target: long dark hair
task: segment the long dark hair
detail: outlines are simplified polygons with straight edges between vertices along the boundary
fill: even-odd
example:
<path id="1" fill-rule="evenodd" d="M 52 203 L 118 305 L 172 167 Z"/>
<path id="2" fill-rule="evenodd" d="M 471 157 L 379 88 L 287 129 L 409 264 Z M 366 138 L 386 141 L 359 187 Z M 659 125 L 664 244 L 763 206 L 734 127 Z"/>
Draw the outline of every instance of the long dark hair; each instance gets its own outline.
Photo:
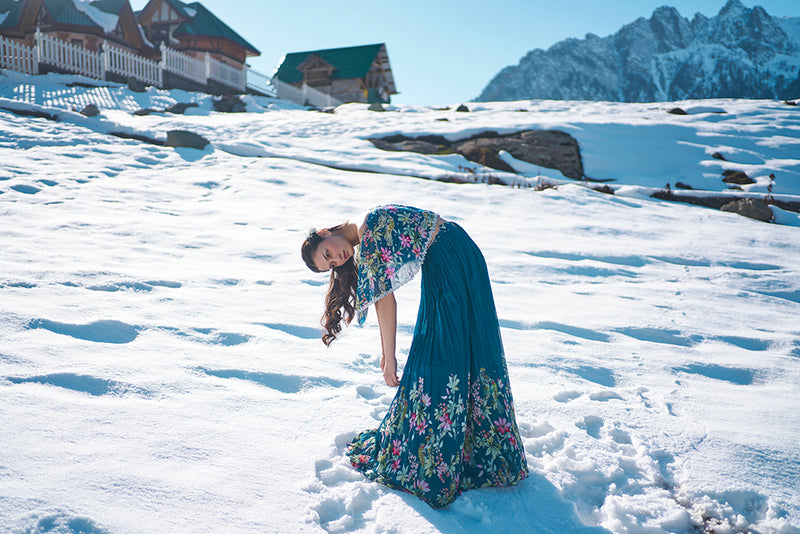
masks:
<path id="1" fill-rule="evenodd" d="M 356 304 L 357 270 L 353 256 L 339 267 L 335 267 L 331 269 L 330 281 L 325 300 L 325 309 L 320 322 L 325 331 L 322 336 L 323 343 L 328 346 L 335 340 L 342 328 L 342 320 L 349 324 L 355 316 Z M 315 272 L 321 272 L 314 263 L 313 257 L 320 244 L 324 239 L 318 232 L 314 230 L 301 245 L 301 255 L 308 268 Z M 346 222 L 328 229 L 333 234 L 340 234 L 349 223 Z"/>

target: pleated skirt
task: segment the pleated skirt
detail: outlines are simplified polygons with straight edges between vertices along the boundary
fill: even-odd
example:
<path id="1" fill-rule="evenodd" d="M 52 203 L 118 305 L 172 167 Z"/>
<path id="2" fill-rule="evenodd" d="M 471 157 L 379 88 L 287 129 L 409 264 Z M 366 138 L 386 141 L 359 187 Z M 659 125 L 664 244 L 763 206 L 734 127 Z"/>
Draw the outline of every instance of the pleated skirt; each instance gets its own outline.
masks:
<path id="1" fill-rule="evenodd" d="M 390 487 L 413 493 L 434 507 L 447 506 L 464 490 L 483 487 L 512 486 L 528 476 L 528 471 L 522 442 L 518 431 L 498 321 L 485 260 L 477 246 L 461 227 L 450 221 L 442 225 L 428 250 L 422 267 L 421 300 L 412 343 L 399 387 L 386 415 L 377 429 L 362 431 L 348 445 L 347 453 L 353 466 L 370 479 Z"/>

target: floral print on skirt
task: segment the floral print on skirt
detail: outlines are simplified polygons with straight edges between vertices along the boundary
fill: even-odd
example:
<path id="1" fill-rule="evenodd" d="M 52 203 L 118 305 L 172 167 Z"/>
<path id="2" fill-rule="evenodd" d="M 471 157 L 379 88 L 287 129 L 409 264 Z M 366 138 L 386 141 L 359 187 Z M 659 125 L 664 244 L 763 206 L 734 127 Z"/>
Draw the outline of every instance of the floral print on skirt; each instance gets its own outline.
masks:
<path id="1" fill-rule="evenodd" d="M 479 249 L 459 225 L 448 221 L 442 225 L 422 265 L 421 301 L 412 343 L 400 385 L 385 417 L 377 429 L 360 432 L 348 446 L 347 453 L 353 465 L 371 480 L 413 493 L 434 507 L 447 506 L 464 490 L 481 487 L 514 485 L 529 475 L 516 421 L 498 321 L 485 262 Z"/>

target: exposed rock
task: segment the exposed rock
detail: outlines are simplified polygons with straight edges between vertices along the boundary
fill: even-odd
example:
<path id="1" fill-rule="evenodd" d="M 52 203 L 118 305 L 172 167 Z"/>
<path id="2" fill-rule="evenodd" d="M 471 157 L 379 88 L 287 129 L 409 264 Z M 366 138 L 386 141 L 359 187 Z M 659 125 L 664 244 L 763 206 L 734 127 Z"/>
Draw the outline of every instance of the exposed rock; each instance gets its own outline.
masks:
<path id="1" fill-rule="evenodd" d="M 496 158 L 500 163 L 487 165 L 496 169 L 516 172 L 496 155 L 501 150 L 508 152 L 516 159 L 547 168 L 559 170 L 566 176 L 573 179 L 580 179 L 584 176 L 578 143 L 571 135 L 557 130 L 530 130 L 508 136 L 488 137 L 480 137 L 459 144 L 456 151 L 462 154 L 468 159 L 485 165 L 484 161 L 494 163 Z"/>
<path id="2" fill-rule="evenodd" d="M 741 171 L 725 170 L 723 173 L 723 182 L 729 184 L 744 185 L 757 183 L 745 173 Z"/>
<path id="3" fill-rule="evenodd" d="M 205 148 L 209 143 L 207 139 L 193 132 L 182 130 L 169 130 L 167 134 L 166 146 L 173 147 L 180 147 L 193 148 L 201 150 Z"/>
<path id="4" fill-rule="evenodd" d="M 134 92 L 143 93 L 147 91 L 146 85 L 142 82 L 132 77 L 128 77 L 127 84 L 129 89 Z"/>
<path id="5" fill-rule="evenodd" d="M 615 190 L 609 186 L 608 185 L 604 185 L 602 186 L 598 186 L 591 188 L 595 191 L 607 194 L 613 195 L 615 194 Z"/>
<path id="6" fill-rule="evenodd" d="M 133 112 L 134 115 L 139 116 L 145 116 L 158 111 L 152 108 L 141 108 Z"/>
<path id="7" fill-rule="evenodd" d="M 733 201 L 726 204 L 721 207 L 721 211 L 737 213 L 746 217 L 766 222 L 771 221 L 773 217 L 773 212 L 765 202 L 759 199 L 747 198 Z"/>
<path id="8" fill-rule="evenodd" d="M 100 113 L 98 106 L 92 103 L 90 103 L 81 110 L 80 113 L 85 116 L 90 117 L 97 117 Z"/>
<path id="9" fill-rule="evenodd" d="M 694 188 L 693 187 L 687 184 L 682 183 L 682 182 L 679 181 L 675 183 L 675 187 L 678 189 L 688 190 L 692 190 Z"/>
<path id="10" fill-rule="evenodd" d="M 190 108 L 199 107 L 198 103 L 191 102 L 193 103 L 177 103 L 168 107 L 163 111 L 175 114 L 184 114 L 186 110 Z"/>
<path id="11" fill-rule="evenodd" d="M 384 112 L 385 110 L 383 106 L 380 102 L 374 102 L 369 104 L 368 110 L 373 111 L 380 112 Z"/>
<path id="12" fill-rule="evenodd" d="M 676 107 L 669 110 L 668 113 L 676 115 L 687 115 L 686 111 L 679 107 Z"/>
<path id="13" fill-rule="evenodd" d="M 466 105 L 462 104 L 455 109 L 456 112 L 468 112 L 470 111 L 468 107 Z"/>
<path id="14" fill-rule="evenodd" d="M 716 152 L 711 155 L 712 158 L 717 159 L 723 161 L 727 161 L 725 157 L 719 152 Z"/>
<path id="15" fill-rule="evenodd" d="M 798 102 L 794 101 L 787 100 L 784 102 L 786 105 L 793 106 L 798 106 Z"/>
<path id="16" fill-rule="evenodd" d="M 238 95 L 229 95 L 214 100 L 213 104 L 215 111 L 230 113 L 241 113 L 246 112 L 246 106 L 245 104 Z"/>
<path id="17" fill-rule="evenodd" d="M 369 139 L 376 147 L 384 150 L 399 151 L 405 150 L 426 154 L 460 153 L 469 160 L 494 169 L 515 173 L 514 169 L 499 157 L 499 151 L 504 150 L 517 159 L 535 165 L 560 171 L 566 176 L 573 179 L 580 179 L 584 176 L 578 142 L 567 133 L 555 130 L 529 130 L 514 134 L 502 136 L 493 131 L 484 132 L 465 140 L 451 142 L 442 136 L 430 135 L 413 138 L 400 135 L 387 136 L 381 139 Z"/>

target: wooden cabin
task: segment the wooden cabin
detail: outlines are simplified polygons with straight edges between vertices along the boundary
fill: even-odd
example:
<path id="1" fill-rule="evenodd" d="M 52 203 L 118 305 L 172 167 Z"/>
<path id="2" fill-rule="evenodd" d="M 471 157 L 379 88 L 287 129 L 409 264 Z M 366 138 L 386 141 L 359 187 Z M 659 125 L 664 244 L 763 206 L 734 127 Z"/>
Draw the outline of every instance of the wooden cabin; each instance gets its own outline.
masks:
<path id="1" fill-rule="evenodd" d="M 148 39 L 157 46 L 163 43 L 170 47 L 195 57 L 203 57 L 207 51 L 213 57 L 238 69 L 243 69 L 247 58 L 261 55 L 257 49 L 198 2 L 186 3 L 176 0 L 150 0 L 144 8 L 138 12 L 138 20 Z"/>
<path id="2" fill-rule="evenodd" d="M 99 51 L 103 41 L 106 40 L 120 47 L 147 57 L 156 57 L 158 52 L 143 34 L 128 0 L 96 0 L 92 1 L 76 0 L 0 0 L 0 13 L 7 12 L 0 26 L 0 35 L 16 39 L 33 46 L 34 34 L 38 27 L 43 34 L 52 35 L 59 39 L 95 52 Z"/>
<path id="3" fill-rule="evenodd" d="M 300 88 L 304 83 L 343 102 L 380 103 L 390 103 L 391 95 L 397 94 L 385 44 L 367 45 L 286 54 L 283 59 L 274 76 L 278 80 Z"/>

